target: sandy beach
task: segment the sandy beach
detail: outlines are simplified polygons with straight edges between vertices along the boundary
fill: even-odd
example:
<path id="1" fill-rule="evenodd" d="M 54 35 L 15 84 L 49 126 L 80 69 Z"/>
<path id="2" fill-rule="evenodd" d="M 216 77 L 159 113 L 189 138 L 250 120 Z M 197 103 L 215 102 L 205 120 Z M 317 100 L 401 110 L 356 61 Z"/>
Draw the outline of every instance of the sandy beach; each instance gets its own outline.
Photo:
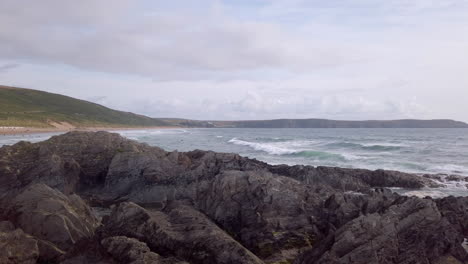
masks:
<path id="1" fill-rule="evenodd" d="M 65 126 L 60 127 L 43 128 L 31 127 L 0 127 L 0 135 L 18 135 L 25 134 L 48 133 L 53 133 L 75 131 L 108 131 L 129 130 L 139 130 L 143 129 L 147 130 L 154 129 L 176 129 L 181 127 L 162 126 L 156 127 L 81 127 Z"/>

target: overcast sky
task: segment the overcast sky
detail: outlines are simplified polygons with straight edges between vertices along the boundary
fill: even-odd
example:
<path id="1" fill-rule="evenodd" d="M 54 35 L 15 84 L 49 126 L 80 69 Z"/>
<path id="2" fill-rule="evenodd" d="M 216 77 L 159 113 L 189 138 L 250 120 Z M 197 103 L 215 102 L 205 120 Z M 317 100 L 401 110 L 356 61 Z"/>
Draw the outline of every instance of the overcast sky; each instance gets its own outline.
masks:
<path id="1" fill-rule="evenodd" d="M 114 108 L 159 117 L 179 117 L 200 119 L 324 118 L 343 119 L 451 118 L 468 122 L 468 0 L 240 0 L 233 1 L 173 0 L 169 1 L 151 0 L 142 1 L 118 0 L 0 0 L 0 84 L 24 87 L 59 93 L 99 103 Z"/>

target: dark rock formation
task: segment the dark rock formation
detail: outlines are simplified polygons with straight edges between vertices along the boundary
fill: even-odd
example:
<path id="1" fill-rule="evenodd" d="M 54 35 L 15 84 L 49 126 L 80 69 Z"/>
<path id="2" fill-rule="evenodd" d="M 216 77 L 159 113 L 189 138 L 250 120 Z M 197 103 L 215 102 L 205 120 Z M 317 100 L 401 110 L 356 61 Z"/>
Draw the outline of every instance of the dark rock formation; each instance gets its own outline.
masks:
<path id="1" fill-rule="evenodd" d="M 20 229 L 15 229 L 14 225 L 10 222 L 5 222 L 0 222 L 0 263 L 5 264 L 13 264 L 18 263 L 33 264 L 37 261 L 39 253 L 38 245 L 37 244 L 37 240 L 26 234 Z"/>
<path id="2" fill-rule="evenodd" d="M 203 214 L 195 210 L 191 206 L 180 205 L 176 203 L 169 206 L 162 211 L 149 211 L 133 203 L 122 203 L 113 210 L 103 231 L 106 234 L 110 236 L 117 235 L 123 235 L 141 240 L 147 243 L 150 248 L 159 253 L 166 255 L 173 255 L 188 260 L 193 263 L 263 263 L 258 258 L 216 225 Z"/>
<path id="3" fill-rule="evenodd" d="M 67 196 L 58 191 L 43 184 L 31 184 L 17 191 L 13 190 L 6 194 L 0 202 L 0 207 L 2 211 L 1 217 L 10 221 L 30 235 L 34 236 L 37 241 L 41 260 L 48 261 L 56 259 L 67 251 L 79 240 L 85 237 L 92 237 L 95 229 L 98 225 L 98 222 L 84 201 L 78 195 L 71 195 Z"/>
<path id="4" fill-rule="evenodd" d="M 170 152 L 126 139 L 111 133 L 73 132 L 33 144 L 24 142 L 0 148 L 0 222 L 0 249 L 8 250 L 8 255 L 0 256 L 0 263 L 163 263 L 391 263 L 467 263 L 468 257 L 462 245 L 464 238 L 468 237 L 468 198 L 449 197 L 441 199 L 406 197 L 393 193 L 384 187 L 419 188 L 437 186 L 432 178 L 392 171 L 379 170 L 375 171 L 324 167 L 271 165 L 234 154 L 195 150 L 186 153 Z M 33 249 L 25 252 L 23 246 L 27 245 Z"/>
<path id="5" fill-rule="evenodd" d="M 298 263 L 433 263 L 448 255 L 460 260 L 466 259 L 466 252 L 457 245 L 462 243 L 464 238 L 448 220 L 441 215 L 435 202 L 429 199 L 409 198 L 402 198 L 395 199 L 390 206 L 380 208 L 383 212 L 363 214 L 353 219 L 329 234 L 333 243 L 325 247 L 312 249 L 303 255 Z"/>
<path id="6" fill-rule="evenodd" d="M 436 200 L 437 205 L 441 213 L 449 222 L 453 224 L 457 231 L 463 234 L 468 239 L 468 197 L 458 198 L 452 197 L 447 197 L 442 199 Z"/>
<path id="7" fill-rule="evenodd" d="M 121 263 L 138 264 L 152 263 L 161 264 L 173 264 L 178 263 L 183 264 L 183 262 L 180 262 L 174 259 L 166 259 L 155 253 L 151 251 L 149 247 L 144 243 L 139 241 L 139 240 L 122 236 L 116 236 L 114 237 L 109 237 L 102 240 L 101 244 L 114 259 Z"/>

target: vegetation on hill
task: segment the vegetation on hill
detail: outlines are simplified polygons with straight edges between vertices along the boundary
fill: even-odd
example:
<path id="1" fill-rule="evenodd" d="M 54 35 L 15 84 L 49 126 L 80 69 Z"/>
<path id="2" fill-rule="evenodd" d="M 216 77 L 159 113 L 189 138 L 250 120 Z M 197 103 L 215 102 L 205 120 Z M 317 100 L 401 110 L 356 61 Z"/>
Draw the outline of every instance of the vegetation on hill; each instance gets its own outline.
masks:
<path id="1" fill-rule="evenodd" d="M 0 86 L 0 126 L 47 127 L 56 126 L 57 123 L 64 123 L 79 127 L 91 127 L 95 126 L 110 127 L 135 127 L 170 126 L 209 128 L 336 128 L 468 128 L 468 124 L 461 122 L 447 119 L 431 120 L 415 120 L 411 119 L 397 120 L 342 121 L 338 120 L 316 119 L 288 119 L 233 121 L 208 121 L 173 118 L 153 118 L 128 112 L 117 111 L 98 104 L 61 95 L 35 90 L 3 86 Z"/>
<path id="2" fill-rule="evenodd" d="M 98 104 L 61 95 L 35 90 L 3 86 L 0 86 L 0 126 L 50 127 L 54 122 L 65 122 L 78 127 L 94 126 L 123 127 L 161 126 L 168 125 L 164 121 L 141 115 L 111 109 Z"/>

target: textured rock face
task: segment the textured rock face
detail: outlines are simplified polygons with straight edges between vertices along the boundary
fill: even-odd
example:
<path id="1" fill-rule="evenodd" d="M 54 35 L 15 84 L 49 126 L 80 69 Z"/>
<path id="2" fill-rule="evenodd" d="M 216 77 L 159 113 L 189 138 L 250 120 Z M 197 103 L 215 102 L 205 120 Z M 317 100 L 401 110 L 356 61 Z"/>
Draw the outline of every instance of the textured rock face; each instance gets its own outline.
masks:
<path id="1" fill-rule="evenodd" d="M 44 183 L 65 193 L 69 193 L 78 189 L 82 185 L 87 188 L 97 185 L 103 185 L 108 167 L 110 162 L 116 153 L 131 151 L 138 152 L 143 151 L 149 147 L 141 144 L 136 144 L 117 135 L 104 132 L 92 133 L 74 132 L 64 136 L 56 136 L 44 142 L 33 144 L 26 142 L 21 142 L 13 146 L 8 146 L 0 148 L 0 190 L 4 191 L 16 187 L 24 186 L 28 184 L 37 182 Z M 157 151 L 157 148 L 152 148 L 153 152 Z"/>
<path id="2" fill-rule="evenodd" d="M 102 240 L 101 244 L 107 251 L 111 255 L 117 260 L 122 263 L 130 263 L 134 264 L 139 263 L 161 263 L 161 258 L 158 254 L 154 253 L 148 248 L 146 244 L 135 239 L 130 238 L 122 236 L 118 236 L 114 237 L 110 237 Z"/>
<path id="3" fill-rule="evenodd" d="M 273 166 L 234 154 L 205 151 L 169 152 L 125 139 L 118 135 L 104 132 L 73 132 L 34 144 L 24 142 L 0 148 L 0 249 L 10 253 L 0 255 L 0 263 L 125 263 L 386 263 L 442 264 L 449 263 L 468 263 L 468 256 L 462 245 L 464 238 L 468 238 L 468 198 L 423 199 L 401 196 L 381 187 L 397 187 L 418 188 L 435 185 L 431 178 L 391 171 L 279 165 Z M 102 217 L 95 217 L 89 205 L 97 206 Z M 33 250 L 23 250 L 27 246 Z"/>
<path id="4" fill-rule="evenodd" d="M 446 255 L 455 256 L 459 259 L 466 259 L 466 252 L 453 245 L 463 242 L 463 236 L 455 230 L 439 212 L 435 202 L 429 199 L 409 198 L 401 198 L 396 200 L 382 212 L 362 215 L 350 221 L 335 231 L 329 232 L 333 242 L 329 247 L 313 249 L 306 253 L 300 263 L 432 263 Z"/>
<path id="5" fill-rule="evenodd" d="M 0 263 L 5 264 L 13 264 L 20 263 L 31 264 L 36 263 L 39 255 L 39 251 L 37 243 L 37 240 L 26 234 L 20 229 L 15 229 L 12 223 L 3 221 L 5 222 L 0 222 Z"/>
<path id="6" fill-rule="evenodd" d="M 316 167 L 298 165 L 294 166 L 280 165 L 272 166 L 270 170 L 271 172 L 295 178 L 301 181 L 309 184 L 311 183 L 315 184 L 320 183 L 332 187 L 336 190 L 341 190 L 356 191 L 368 189 L 370 187 L 392 187 L 415 188 L 420 188 L 426 186 L 435 187 L 438 185 L 429 179 L 419 177 L 415 177 L 415 175 L 394 171 L 379 170 L 371 171 L 364 169 L 353 169 L 329 167 Z"/>
<path id="7" fill-rule="evenodd" d="M 260 257 L 279 260 L 285 260 L 294 256 L 298 253 L 298 249 L 309 248 L 320 233 L 317 228 L 316 217 L 317 208 L 321 205 L 322 200 L 313 189 L 305 186 L 300 182 L 291 178 L 275 176 L 268 172 L 253 172 L 227 171 L 216 176 L 213 180 L 201 182 L 197 188 L 195 203 L 196 208 L 203 212 L 231 234 L 236 234 L 235 238 Z"/>
<path id="8" fill-rule="evenodd" d="M 262 263 L 262 261 L 209 220 L 206 216 L 187 206 L 177 204 L 171 205 L 163 211 L 149 211 L 133 203 L 123 203 L 114 209 L 105 228 L 104 233 L 112 235 L 119 234 L 136 238 L 147 243 L 150 248 L 165 255 L 174 255 L 184 259 L 189 259 L 191 263 Z"/>
<path id="9" fill-rule="evenodd" d="M 0 208 L 2 208 L 2 217 L 9 220 L 27 233 L 38 239 L 38 243 L 41 259 L 46 260 L 55 259 L 71 248 L 77 241 L 85 237 L 89 237 L 93 236 L 95 228 L 98 226 L 98 222 L 84 201 L 78 195 L 71 195 L 67 196 L 48 186 L 43 184 L 32 184 L 18 191 L 12 191 L 0 200 Z"/>
<path id="10" fill-rule="evenodd" d="M 440 199 L 436 201 L 439 209 L 442 215 L 451 223 L 456 227 L 459 232 L 463 234 L 467 239 L 468 237 L 468 197 L 459 198 L 451 197 L 445 197 L 447 198 Z"/>

